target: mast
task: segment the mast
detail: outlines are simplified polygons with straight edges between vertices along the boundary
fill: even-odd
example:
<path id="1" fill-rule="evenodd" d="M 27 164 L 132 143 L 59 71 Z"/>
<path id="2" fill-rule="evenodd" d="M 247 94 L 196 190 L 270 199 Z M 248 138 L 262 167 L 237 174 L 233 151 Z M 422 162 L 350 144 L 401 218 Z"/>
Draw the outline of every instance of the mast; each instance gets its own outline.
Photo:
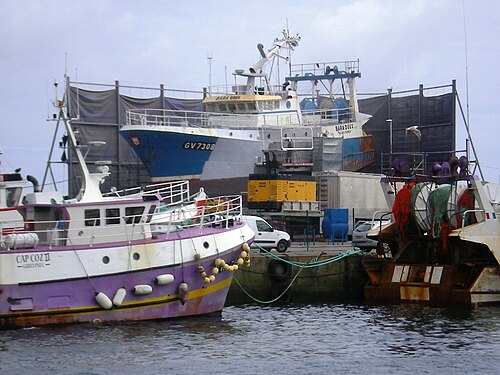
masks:
<path id="1" fill-rule="evenodd" d="M 268 75 L 261 72 L 262 67 L 272 59 L 276 57 L 289 61 L 289 57 L 280 56 L 280 51 L 284 48 L 290 51 L 297 47 L 301 37 L 298 34 L 294 36 L 290 36 L 287 30 L 282 30 L 283 36 L 281 39 L 276 38 L 273 43 L 273 47 L 266 52 L 263 45 L 259 43 L 257 46 L 261 56 L 260 60 L 250 67 L 248 73 L 237 69 L 234 74 L 235 75 L 243 76 L 247 77 L 246 94 L 254 94 L 255 80 L 258 77 L 268 78 Z"/>

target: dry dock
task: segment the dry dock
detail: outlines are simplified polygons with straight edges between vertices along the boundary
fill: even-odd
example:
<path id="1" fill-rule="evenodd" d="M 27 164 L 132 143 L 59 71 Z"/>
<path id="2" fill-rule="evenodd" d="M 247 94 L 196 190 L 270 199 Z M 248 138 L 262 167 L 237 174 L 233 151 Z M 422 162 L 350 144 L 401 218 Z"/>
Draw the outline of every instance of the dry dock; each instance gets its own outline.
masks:
<path id="1" fill-rule="evenodd" d="M 227 298 L 226 305 L 249 303 L 291 303 L 358 302 L 363 301 L 363 290 L 368 278 L 361 264 L 362 253 L 356 253 L 349 241 L 342 244 L 333 244 L 329 242 L 320 242 L 305 244 L 296 242 L 284 253 L 277 253 L 274 249 L 269 253 L 252 249 L 250 253 L 251 257 L 251 268 L 241 267 L 236 273 Z"/>

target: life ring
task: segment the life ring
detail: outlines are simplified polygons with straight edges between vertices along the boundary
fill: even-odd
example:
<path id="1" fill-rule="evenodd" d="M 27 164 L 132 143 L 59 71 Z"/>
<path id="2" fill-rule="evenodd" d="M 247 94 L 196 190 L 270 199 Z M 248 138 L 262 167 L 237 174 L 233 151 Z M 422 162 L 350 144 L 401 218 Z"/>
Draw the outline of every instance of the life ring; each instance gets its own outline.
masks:
<path id="1" fill-rule="evenodd" d="M 284 303 L 288 303 L 292 301 L 292 287 L 288 288 L 289 285 L 286 283 L 274 283 L 271 289 L 271 299 L 274 300 L 279 297 L 281 298 L 274 302 Z"/>
<path id="2" fill-rule="evenodd" d="M 277 281 L 284 281 L 290 278 L 292 271 L 292 266 L 286 262 L 286 258 L 279 258 L 284 260 L 272 259 L 269 263 L 268 268 L 268 272 L 273 279 Z"/>

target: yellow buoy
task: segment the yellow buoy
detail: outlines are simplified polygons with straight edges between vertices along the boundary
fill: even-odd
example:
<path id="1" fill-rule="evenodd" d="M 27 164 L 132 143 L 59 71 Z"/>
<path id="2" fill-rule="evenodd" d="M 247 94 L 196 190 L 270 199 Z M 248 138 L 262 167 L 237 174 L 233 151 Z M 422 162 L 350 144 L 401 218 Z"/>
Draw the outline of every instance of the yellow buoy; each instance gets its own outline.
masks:
<path id="1" fill-rule="evenodd" d="M 214 282 L 216 278 L 214 275 L 211 275 L 209 278 L 210 282 Z"/>
<path id="2" fill-rule="evenodd" d="M 243 251 L 240 253 L 240 257 L 242 258 L 246 258 L 248 255 L 249 254 L 245 251 Z"/>
<path id="3" fill-rule="evenodd" d="M 238 258 L 237 263 L 236 261 L 237 265 L 241 266 L 242 264 L 243 266 L 244 260 L 243 258 Z"/>
<path id="4" fill-rule="evenodd" d="M 247 252 L 251 249 L 250 248 L 248 244 L 249 243 L 244 242 L 246 243 L 243 243 L 242 248 L 242 249 Z"/>
<path id="5" fill-rule="evenodd" d="M 212 271 L 213 276 L 214 275 L 217 275 L 219 273 L 219 269 L 216 267 L 214 267 Z"/>

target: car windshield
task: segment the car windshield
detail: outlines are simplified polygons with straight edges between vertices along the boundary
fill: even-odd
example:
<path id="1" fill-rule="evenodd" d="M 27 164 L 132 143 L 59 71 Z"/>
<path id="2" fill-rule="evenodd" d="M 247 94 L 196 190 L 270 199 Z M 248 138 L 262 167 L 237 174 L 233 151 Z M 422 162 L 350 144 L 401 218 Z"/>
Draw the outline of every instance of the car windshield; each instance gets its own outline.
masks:
<path id="1" fill-rule="evenodd" d="M 364 223 L 355 228 L 355 232 L 365 232 L 370 230 L 371 228 L 371 224 L 369 223 Z"/>

